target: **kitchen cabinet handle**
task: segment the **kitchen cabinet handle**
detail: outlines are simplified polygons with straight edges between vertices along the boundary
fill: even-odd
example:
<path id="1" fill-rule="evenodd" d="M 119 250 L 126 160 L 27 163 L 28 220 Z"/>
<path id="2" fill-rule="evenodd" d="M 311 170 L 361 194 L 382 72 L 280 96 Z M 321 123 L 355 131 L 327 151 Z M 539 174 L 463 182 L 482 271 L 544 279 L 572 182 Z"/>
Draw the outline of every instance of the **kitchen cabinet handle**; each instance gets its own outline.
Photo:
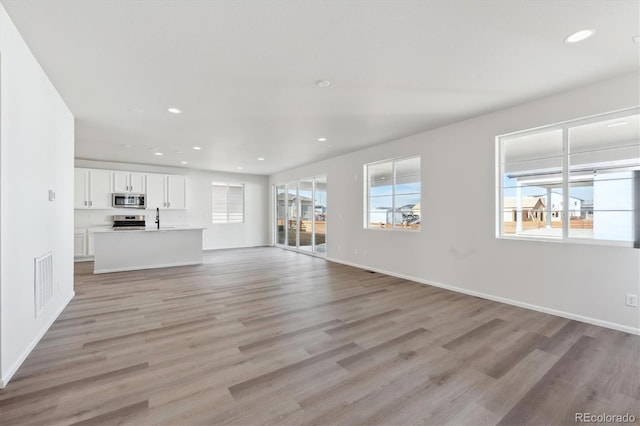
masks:
<path id="1" fill-rule="evenodd" d="M 168 203 L 164 202 L 163 203 L 163 207 L 166 207 L 166 204 Z"/>
<path id="2" fill-rule="evenodd" d="M 84 205 L 87 206 L 88 205 L 87 201 L 84 201 Z"/>
<path id="3" fill-rule="evenodd" d="M 170 207 L 170 202 L 167 202 L 167 207 Z"/>
<path id="4" fill-rule="evenodd" d="M 91 208 L 92 204 L 92 201 L 89 201 L 89 205 Z"/>

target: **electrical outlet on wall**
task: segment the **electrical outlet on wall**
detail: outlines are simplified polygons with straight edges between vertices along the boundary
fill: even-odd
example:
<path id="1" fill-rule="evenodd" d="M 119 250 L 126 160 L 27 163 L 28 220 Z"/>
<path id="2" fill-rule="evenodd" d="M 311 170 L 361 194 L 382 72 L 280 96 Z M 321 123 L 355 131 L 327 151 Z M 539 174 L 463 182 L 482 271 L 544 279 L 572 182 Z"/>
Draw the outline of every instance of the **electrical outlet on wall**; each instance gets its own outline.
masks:
<path id="1" fill-rule="evenodd" d="M 634 294 L 627 293 L 625 296 L 625 302 L 627 306 L 633 307 L 637 307 L 638 305 L 638 295 Z"/>

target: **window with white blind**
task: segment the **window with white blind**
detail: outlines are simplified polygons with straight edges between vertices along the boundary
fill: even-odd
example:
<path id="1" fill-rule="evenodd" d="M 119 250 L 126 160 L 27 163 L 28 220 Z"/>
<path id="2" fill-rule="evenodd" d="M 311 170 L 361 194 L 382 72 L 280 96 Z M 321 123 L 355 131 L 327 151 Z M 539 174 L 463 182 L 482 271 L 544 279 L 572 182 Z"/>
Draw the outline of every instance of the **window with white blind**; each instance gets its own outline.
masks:
<path id="1" fill-rule="evenodd" d="M 499 164 L 498 185 L 498 237 L 508 237 L 565 240 L 576 242 L 596 241 L 608 244 L 629 244 L 640 248 L 640 109 L 634 109 L 562 123 L 528 131 L 499 136 L 497 142 Z"/>
<path id="2" fill-rule="evenodd" d="M 240 223 L 244 222 L 244 185 L 240 184 L 212 183 L 212 223 Z"/>

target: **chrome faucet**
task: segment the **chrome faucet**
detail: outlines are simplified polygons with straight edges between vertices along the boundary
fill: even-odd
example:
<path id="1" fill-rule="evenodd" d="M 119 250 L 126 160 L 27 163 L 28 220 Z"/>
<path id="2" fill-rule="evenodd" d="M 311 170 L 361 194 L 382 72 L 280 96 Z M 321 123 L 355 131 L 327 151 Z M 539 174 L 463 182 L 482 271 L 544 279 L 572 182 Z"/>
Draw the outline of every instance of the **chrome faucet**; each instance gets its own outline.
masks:
<path id="1" fill-rule="evenodd" d="M 157 225 L 157 229 L 160 229 L 160 223 L 159 208 L 156 208 L 156 218 L 155 222 Z"/>

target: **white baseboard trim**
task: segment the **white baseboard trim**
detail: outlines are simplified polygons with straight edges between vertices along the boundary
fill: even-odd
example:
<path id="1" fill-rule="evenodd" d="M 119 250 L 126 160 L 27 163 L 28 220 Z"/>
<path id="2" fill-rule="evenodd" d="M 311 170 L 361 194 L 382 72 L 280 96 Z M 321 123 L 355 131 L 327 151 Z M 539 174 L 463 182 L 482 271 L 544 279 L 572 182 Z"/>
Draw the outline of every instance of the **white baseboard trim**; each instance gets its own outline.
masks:
<path id="1" fill-rule="evenodd" d="M 118 268 L 111 268 L 96 270 L 94 269 L 93 273 L 96 274 L 110 273 L 114 272 L 133 271 L 149 269 L 155 269 L 172 267 L 181 266 L 186 266 L 199 265 L 203 263 L 202 261 L 192 261 L 188 262 L 181 262 L 165 264 L 154 265 L 134 266 Z"/>
<path id="2" fill-rule="evenodd" d="M 65 301 L 58 309 L 49 322 L 45 324 L 45 325 L 24 351 L 13 365 L 7 372 L 6 374 L 0 377 L 0 389 L 6 387 L 13 376 L 17 371 L 25 360 L 42 338 L 69 303 L 75 295 L 75 291 L 72 291 Z"/>
<path id="3" fill-rule="evenodd" d="M 221 250 L 230 250 L 237 249 L 250 248 L 254 248 L 267 247 L 271 245 L 267 244 L 263 244 L 261 245 L 253 245 L 239 246 L 227 247 L 213 248 L 209 248 L 203 249 L 203 252 L 213 252 Z"/>
<path id="4" fill-rule="evenodd" d="M 477 297 L 544 313 L 582 322 L 636 335 L 640 335 L 640 328 L 636 328 L 620 324 L 555 309 L 489 294 L 428 280 L 397 273 L 354 263 L 331 258 L 325 258 L 329 261 L 371 271 L 412 281 L 425 285 L 429 285 L 453 291 Z"/>

